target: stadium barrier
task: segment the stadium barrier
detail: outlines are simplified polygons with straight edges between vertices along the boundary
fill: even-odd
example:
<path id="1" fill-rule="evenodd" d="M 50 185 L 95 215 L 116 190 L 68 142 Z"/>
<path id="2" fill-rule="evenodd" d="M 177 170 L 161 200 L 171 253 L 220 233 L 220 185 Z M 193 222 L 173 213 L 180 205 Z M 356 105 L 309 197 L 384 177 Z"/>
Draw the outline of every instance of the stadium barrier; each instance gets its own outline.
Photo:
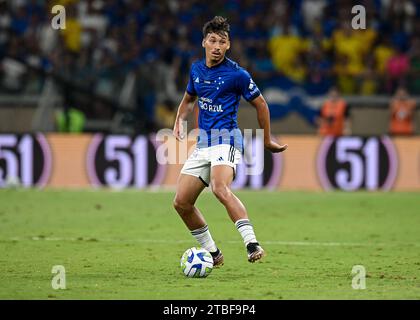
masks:
<path id="1" fill-rule="evenodd" d="M 163 141 L 157 141 L 156 135 L 138 136 L 90 134 L 76 135 L 46 134 L 0 134 L 0 187 L 96 188 L 107 187 L 119 189 L 130 188 L 174 188 L 183 162 L 195 147 L 193 138 L 184 144 L 177 142 L 172 136 Z M 420 137 L 356 136 L 347 136 L 336 139 L 328 137 L 293 135 L 281 135 L 276 138 L 283 143 L 289 143 L 289 150 L 280 154 L 272 154 L 264 149 L 261 140 L 255 137 L 245 141 L 246 151 L 242 161 L 238 166 L 233 186 L 236 189 L 248 188 L 252 189 L 295 190 L 307 190 L 320 191 L 325 190 L 420 191 Z"/>

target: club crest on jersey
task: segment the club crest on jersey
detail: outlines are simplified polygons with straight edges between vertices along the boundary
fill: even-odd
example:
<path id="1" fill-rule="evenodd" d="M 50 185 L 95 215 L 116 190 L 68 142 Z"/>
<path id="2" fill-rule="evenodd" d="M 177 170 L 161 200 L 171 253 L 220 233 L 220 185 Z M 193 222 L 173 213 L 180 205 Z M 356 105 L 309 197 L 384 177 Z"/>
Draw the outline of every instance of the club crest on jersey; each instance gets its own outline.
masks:
<path id="1" fill-rule="evenodd" d="M 194 82 L 197 83 L 199 83 L 199 77 L 197 77 Z"/>

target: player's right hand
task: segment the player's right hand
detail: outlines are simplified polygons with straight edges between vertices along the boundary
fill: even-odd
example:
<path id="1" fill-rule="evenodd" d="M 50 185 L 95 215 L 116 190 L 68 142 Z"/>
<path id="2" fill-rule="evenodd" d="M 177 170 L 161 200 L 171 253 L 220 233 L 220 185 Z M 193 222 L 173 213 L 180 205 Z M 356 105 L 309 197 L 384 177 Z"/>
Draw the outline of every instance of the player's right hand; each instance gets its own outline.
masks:
<path id="1" fill-rule="evenodd" d="M 288 144 L 281 145 L 276 142 L 272 140 L 271 140 L 267 143 L 265 143 L 265 148 L 269 150 L 269 151 L 273 153 L 277 153 L 285 151 L 288 148 Z"/>
<path id="2" fill-rule="evenodd" d="M 173 134 L 178 141 L 182 141 L 180 140 L 184 139 L 184 128 L 182 122 L 182 121 L 177 120 L 175 123 L 173 131 Z"/>

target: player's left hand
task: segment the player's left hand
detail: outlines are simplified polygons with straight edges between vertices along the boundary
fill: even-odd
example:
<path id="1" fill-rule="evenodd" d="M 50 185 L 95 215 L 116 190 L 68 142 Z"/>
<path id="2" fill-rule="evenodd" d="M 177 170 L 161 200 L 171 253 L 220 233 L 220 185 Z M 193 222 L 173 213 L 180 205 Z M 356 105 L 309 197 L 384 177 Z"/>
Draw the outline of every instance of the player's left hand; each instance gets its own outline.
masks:
<path id="1" fill-rule="evenodd" d="M 288 144 L 281 145 L 276 142 L 272 140 L 271 140 L 267 143 L 265 143 L 265 148 L 271 152 L 273 153 L 277 153 L 285 151 L 288 147 Z"/>

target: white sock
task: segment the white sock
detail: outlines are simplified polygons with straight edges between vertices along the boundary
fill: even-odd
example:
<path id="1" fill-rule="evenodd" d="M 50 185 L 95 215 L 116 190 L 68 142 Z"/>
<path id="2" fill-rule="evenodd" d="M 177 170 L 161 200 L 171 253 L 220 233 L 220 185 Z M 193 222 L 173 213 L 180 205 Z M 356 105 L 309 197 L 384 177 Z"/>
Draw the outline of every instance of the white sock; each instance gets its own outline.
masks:
<path id="1" fill-rule="evenodd" d="M 217 251 L 217 247 L 208 229 L 207 225 L 204 226 L 204 227 L 191 231 L 191 233 L 198 242 L 199 242 L 200 246 L 204 248 L 210 252 L 215 252 Z"/>
<path id="2" fill-rule="evenodd" d="M 241 235 L 243 239 L 245 246 L 249 243 L 253 242 L 257 242 L 253 227 L 249 220 L 247 219 L 240 219 L 235 222 L 236 229 L 237 228 Z"/>

